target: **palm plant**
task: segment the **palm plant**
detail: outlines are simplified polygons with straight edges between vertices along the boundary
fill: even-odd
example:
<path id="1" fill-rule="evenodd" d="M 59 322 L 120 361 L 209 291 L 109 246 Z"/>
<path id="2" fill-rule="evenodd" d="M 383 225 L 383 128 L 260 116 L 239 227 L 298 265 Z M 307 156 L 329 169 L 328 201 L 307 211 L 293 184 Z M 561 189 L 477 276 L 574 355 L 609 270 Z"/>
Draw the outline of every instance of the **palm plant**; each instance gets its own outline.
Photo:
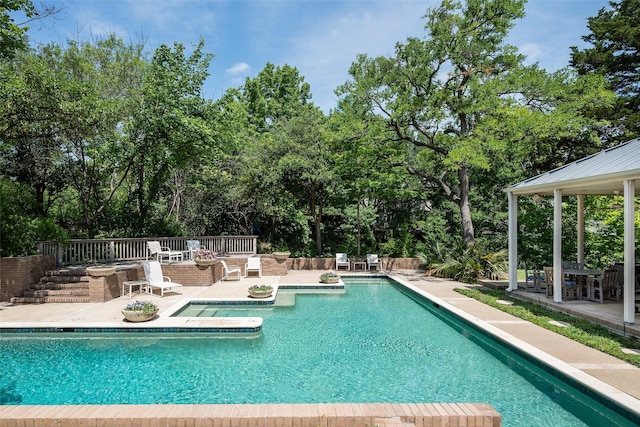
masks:
<path id="1" fill-rule="evenodd" d="M 467 283 L 475 283 L 480 279 L 486 278 L 495 279 L 504 276 L 508 266 L 507 251 L 503 250 L 495 252 L 489 252 L 485 246 L 478 242 L 472 245 L 467 245 L 460 242 L 453 248 L 447 249 L 440 245 L 435 245 L 433 254 L 429 256 L 423 253 L 416 254 L 424 267 L 429 268 L 434 275 L 448 278 Z"/>

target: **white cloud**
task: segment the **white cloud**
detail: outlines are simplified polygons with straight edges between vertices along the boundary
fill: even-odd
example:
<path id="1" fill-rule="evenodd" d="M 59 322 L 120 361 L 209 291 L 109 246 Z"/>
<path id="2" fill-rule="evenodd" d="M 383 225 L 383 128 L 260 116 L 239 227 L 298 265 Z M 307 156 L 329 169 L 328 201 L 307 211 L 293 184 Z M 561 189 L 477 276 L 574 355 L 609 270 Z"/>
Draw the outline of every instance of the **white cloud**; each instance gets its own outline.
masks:
<path id="1" fill-rule="evenodd" d="M 80 4 L 75 11 L 74 21 L 76 27 L 70 26 L 66 34 L 67 38 L 74 40 L 85 41 L 104 38 L 115 33 L 118 37 L 129 38 L 129 35 L 126 29 L 118 23 L 114 22 L 102 13 L 100 9 L 89 3 L 90 4 Z"/>
<path id="2" fill-rule="evenodd" d="M 365 53 L 370 57 L 393 55 L 396 42 L 404 42 L 408 36 L 423 37 L 425 21 L 422 19 L 428 7 L 434 7 L 435 2 L 424 2 L 404 1 L 402 2 L 370 2 L 355 3 L 358 7 L 348 10 L 343 9 L 322 16 L 310 25 L 305 33 L 292 35 L 290 54 L 285 59 L 287 63 L 298 68 L 306 81 L 310 83 L 313 97 L 312 101 L 326 112 L 337 105 L 334 90 L 348 79 L 348 69 L 356 59 L 356 55 Z"/>
<path id="3" fill-rule="evenodd" d="M 236 74 L 248 72 L 250 70 L 250 66 L 248 64 L 244 62 L 240 62 L 235 64 L 229 68 L 226 69 L 225 72 L 231 74 Z"/>
<path id="4" fill-rule="evenodd" d="M 544 56 L 544 52 L 541 46 L 537 43 L 525 43 L 518 47 L 519 52 L 527 57 L 527 63 L 536 63 Z"/>

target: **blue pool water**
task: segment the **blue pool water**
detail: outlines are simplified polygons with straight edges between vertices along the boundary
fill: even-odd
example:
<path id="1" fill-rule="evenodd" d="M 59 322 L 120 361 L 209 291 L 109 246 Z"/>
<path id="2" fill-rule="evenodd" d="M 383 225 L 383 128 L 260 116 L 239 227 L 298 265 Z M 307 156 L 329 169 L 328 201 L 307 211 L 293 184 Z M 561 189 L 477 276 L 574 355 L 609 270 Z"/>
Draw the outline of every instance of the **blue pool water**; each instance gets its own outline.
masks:
<path id="1" fill-rule="evenodd" d="M 537 426 L 634 425 L 628 421 L 495 345 L 470 328 L 409 297 L 387 282 L 378 280 L 372 284 L 348 284 L 344 294 L 298 294 L 294 306 L 245 309 L 224 308 L 211 313 L 216 316 L 259 316 L 264 318 L 262 335 L 253 339 L 198 338 L 160 334 L 131 337 L 68 334 L 36 338 L 0 338 L 0 401 L 4 404 L 138 404 L 165 403 L 263 403 L 366 402 L 488 402 L 503 415 L 503 426 Z"/>

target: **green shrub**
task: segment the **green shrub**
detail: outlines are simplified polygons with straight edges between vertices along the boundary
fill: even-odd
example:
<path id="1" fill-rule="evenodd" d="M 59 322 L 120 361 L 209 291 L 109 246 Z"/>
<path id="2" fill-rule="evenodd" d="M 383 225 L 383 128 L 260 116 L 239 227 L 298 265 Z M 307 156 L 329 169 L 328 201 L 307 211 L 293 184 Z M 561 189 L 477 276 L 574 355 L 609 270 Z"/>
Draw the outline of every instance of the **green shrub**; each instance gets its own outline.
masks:
<path id="1" fill-rule="evenodd" d="M 508 266 L 508 254 L 506 250 L 494 252 L 489 251 L 482 243 L 478 243 L 471 245 L 465 245 L 460 243 L 453 248 L 448 249 L 440 245 L 435 246 L 433 254 L 430 257 L 423 253 L 419 253 L 418 256 L 423 266 L 431 270 L 434 275 L 450 278 L 467 283 L 475 283 L 480 279 L 486 278 L 495 279 L 505 276 Z"/>

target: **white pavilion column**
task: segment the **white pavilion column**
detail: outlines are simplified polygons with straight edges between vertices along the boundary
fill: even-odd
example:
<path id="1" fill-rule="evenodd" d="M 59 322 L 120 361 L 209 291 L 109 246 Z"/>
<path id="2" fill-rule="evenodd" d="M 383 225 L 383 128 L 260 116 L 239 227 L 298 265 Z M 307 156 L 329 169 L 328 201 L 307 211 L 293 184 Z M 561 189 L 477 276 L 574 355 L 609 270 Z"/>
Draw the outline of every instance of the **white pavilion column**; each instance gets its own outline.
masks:
<path id="1" fill-rule="evenodd" d="M 577 263 L 584 263 L 585 236 L 585 218 L 584 199 L 584 195 L 578 195 L 577 198 Z"/>
<path id="2" fill-rule="evenodd" d="M 508 292 L 517 291 L 518 287 L 517 268 L 518 263 L 517 260 L 517 241 L 518 223 L 517 219 L 518 205 L 517 195 L 515 195 L 511 192 L 508 192 L 508 248 L 509 270 L 509 286 L 507 290 Z"/>
<path id="3" fill-rule="evenodd" d="M 562 189 L 554 189 L 554 212 L 553 219 L 554 223 L 553 246 L 553 290 L 554 302 L 558 303 L 562 302 L 562 250 Z"/>
<path id="4" fill-rule="evenodd" d="M 624 265 L 623 316 L 624 322 L 629 325 L 633 325 L 635 321 L 635 223 L 635 180 L 627 180 L 623 182 L 624 192 L 624 205 L 623 209 L 624 217 Z"/>

